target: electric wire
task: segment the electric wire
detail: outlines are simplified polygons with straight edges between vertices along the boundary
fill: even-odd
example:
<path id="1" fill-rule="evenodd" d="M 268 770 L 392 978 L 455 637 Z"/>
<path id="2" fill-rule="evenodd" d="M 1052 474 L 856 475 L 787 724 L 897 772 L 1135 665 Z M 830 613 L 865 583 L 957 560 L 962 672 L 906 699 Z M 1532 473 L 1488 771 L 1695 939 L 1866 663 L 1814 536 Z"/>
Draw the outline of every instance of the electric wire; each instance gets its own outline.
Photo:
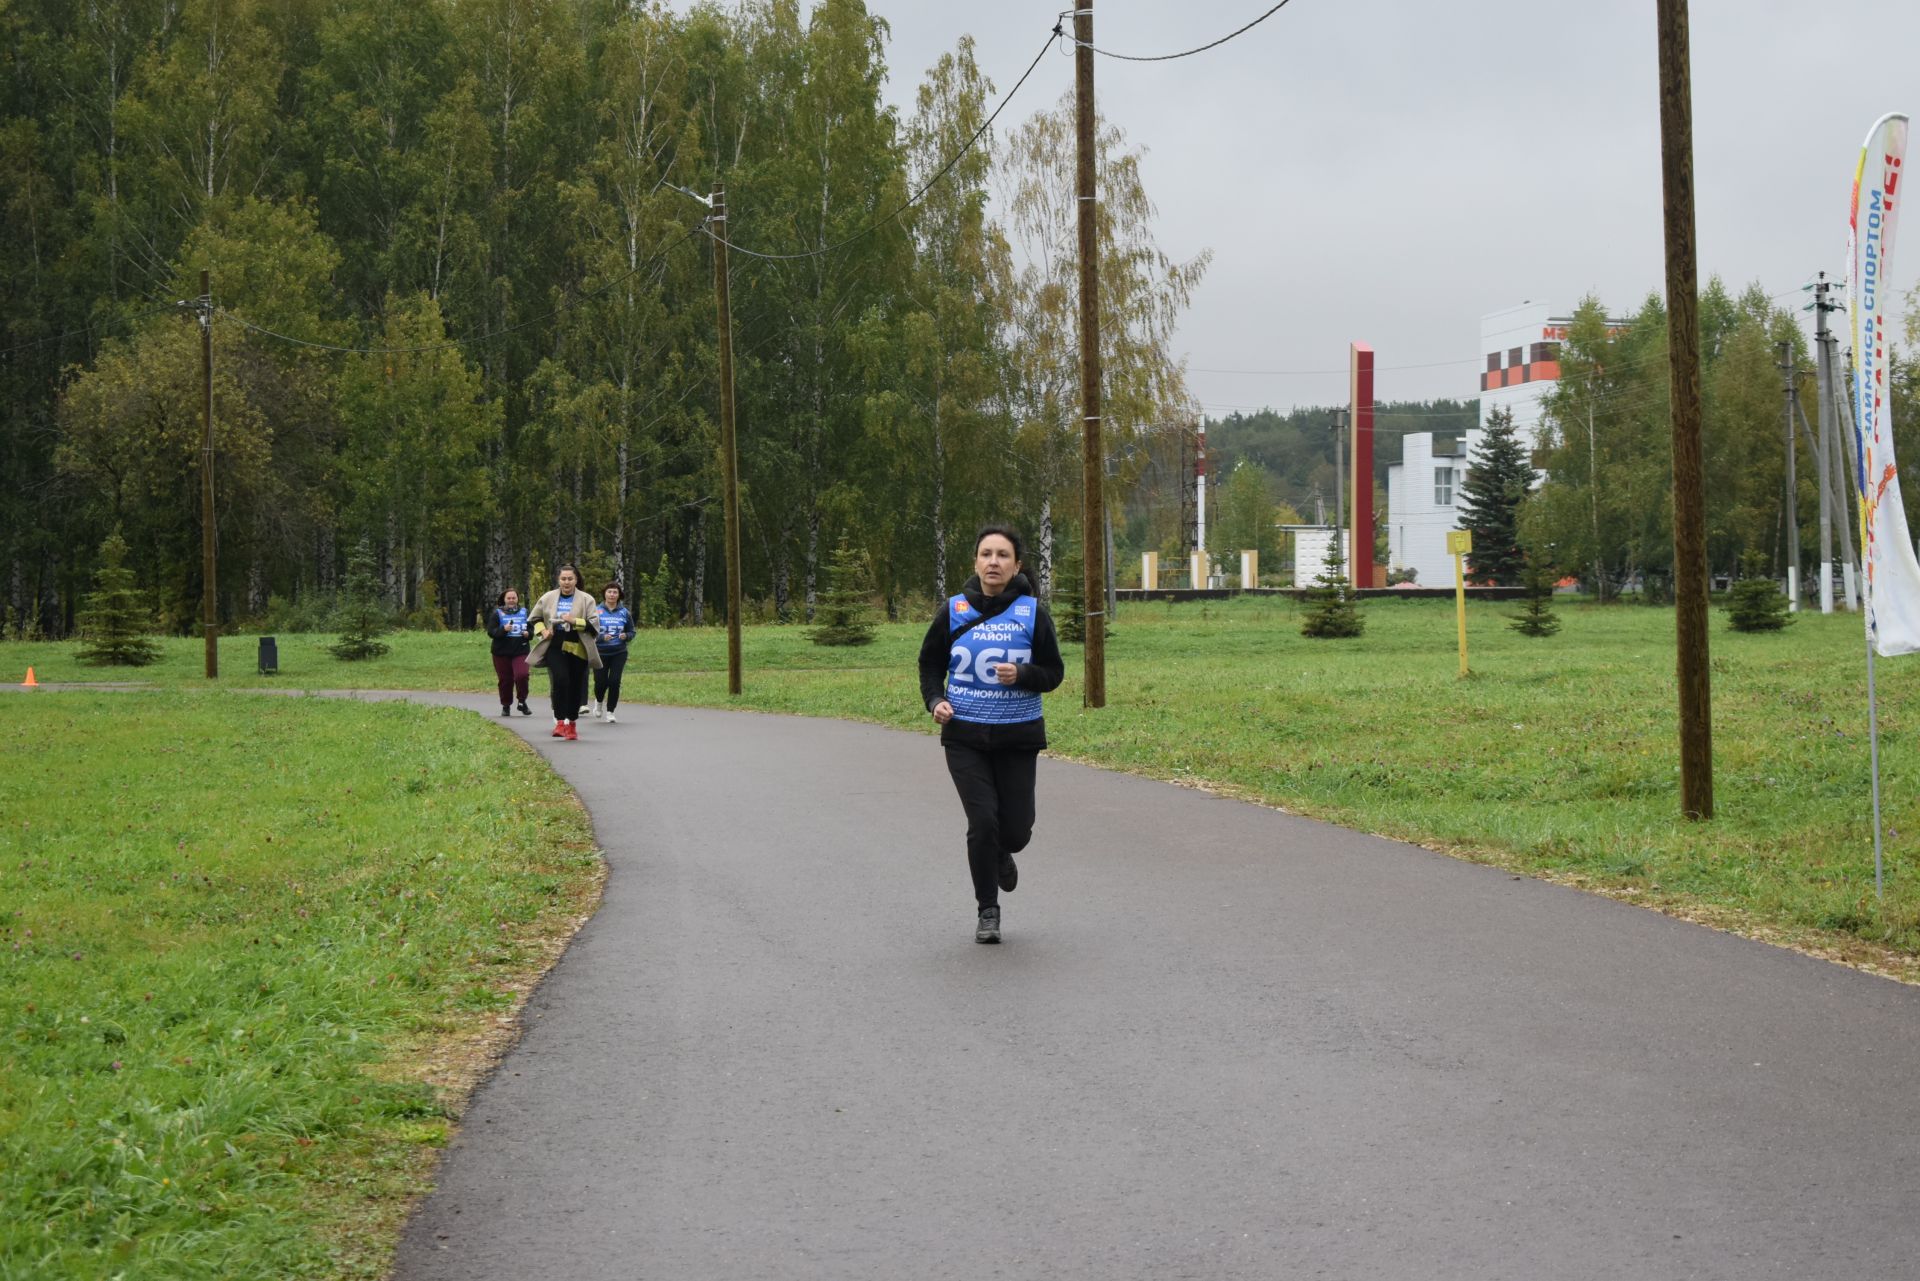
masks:
<path id="1" fill-rule="evenodd" d="M 914 206 L 957 165 L 987 131 L 1028 80 L 1061 35 L 1057 24 L 1034 60 L 982 124 L 928 180 L 901 205 L 861 230 L 833 244 L 800 253 L 769 253 L 746 248 L 715 234 L 708 223 L 707 234 L 730 250 L 751 258 L 767 261 L 801 261 L 837 252 L 894 221 Z"/>
<path id="2" fill-rule="evenodd" d="M 66 331 L 62 333 L 23 341 L 7 348 L 0 348 L 0 359 L 41 346 L 78 337 L 86 337 L 96 332 L 92 327 Z M 160 305 L 125 318 L 125 323 L 131 325 L 163 314 L 182 314 L 194 305 L 189 299 L 185 302 Z"/>
<path id="3" fill-rule="evenodd" d="M 651 269 L 666 258 L 672 251 L 700 234 L 700 229 L 696 227 L 662 248 L 644 262 L 544 313 L 485 334 L 451 338 L 428 344 L 391 347 L 359 347 L 326 343 L 280 333 L 259 325 L 232 311 L 222 308 L 218 313 L 257 334 L 302 347 L 346 354 L 417 354 L 484 344 L 529 327 L 554 319 L 612 290 L 626 281 Z"/>
<path id="4" fill-rule="evenodd" d="M 1264 22 L 1288 4 L 1291 0 L 1282 0 L 1244 26 L 1220 38 L 1195 48 L 1176 53 L 1146 56 L 1122 54 L 1099 48 L 1090 44 L 1086 46 L 1099 55 L 1118 60 L 1144 63 L 1169 61 L 1188 57 L 1211 50 L 1232 40 Z M 1061 16 L 1068 16 L 1074 11 L 1064 11 Z"/>

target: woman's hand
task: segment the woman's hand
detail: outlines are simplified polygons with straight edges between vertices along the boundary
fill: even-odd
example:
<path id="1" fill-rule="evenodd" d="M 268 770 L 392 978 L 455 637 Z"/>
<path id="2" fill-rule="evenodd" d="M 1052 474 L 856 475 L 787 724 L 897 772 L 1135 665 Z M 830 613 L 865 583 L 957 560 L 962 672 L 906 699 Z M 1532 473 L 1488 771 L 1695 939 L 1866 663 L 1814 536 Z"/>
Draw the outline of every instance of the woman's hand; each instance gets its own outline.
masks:
<path id="1" fill-rule="evenodd" d="M 993 665 L 999 683 L 1005 686 L 1010 686 L 1015 683 L 1018 673 L 1018 665 L 1013 663 L 999 663 Z"/>
<path id="2" fill-rule="evenodd" d="M 949 701 L 942 699 L 932 707 L 932 715 L 938 724 L 944 725 L 952 719 L 954 714 L 954 709 Z"/>

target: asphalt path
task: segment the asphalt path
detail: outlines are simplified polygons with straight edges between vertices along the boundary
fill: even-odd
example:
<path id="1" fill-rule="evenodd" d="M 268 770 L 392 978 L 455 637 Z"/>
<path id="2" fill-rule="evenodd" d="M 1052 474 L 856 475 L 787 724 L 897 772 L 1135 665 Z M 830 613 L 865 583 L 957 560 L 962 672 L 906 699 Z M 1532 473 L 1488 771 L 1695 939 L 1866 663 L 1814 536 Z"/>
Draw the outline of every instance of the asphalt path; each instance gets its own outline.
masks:
<path id="1" fill-rule="evenodd" d="M 398 1255 L 400 1281 L 1018 1278 L 1805 1278 L 1919 1275 L 1920 991 L 1592 896 L 1204 793 L 1042 759 L 1038 826 L 997 947 L 975 945 L 960 808 L 933 738 L 837 722 L 635 705 L 563 744 L 544 715 L 502 722 L 534 743 L 584 799 L 611 867 L 604 904 L 528 1003 L 525 1036 L 476 1096 Z M 488 699 L 436 698 L 486 711 Z"/>

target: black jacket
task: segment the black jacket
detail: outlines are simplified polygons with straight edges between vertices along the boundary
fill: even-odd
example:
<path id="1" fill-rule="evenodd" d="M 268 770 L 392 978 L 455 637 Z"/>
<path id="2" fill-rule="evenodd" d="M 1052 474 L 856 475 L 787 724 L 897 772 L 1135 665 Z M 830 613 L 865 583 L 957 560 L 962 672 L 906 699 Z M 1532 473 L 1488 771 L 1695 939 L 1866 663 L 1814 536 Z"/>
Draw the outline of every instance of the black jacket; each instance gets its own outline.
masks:
<path id="1" fill-rule="evenodd" d="M 527 636 L 514 637 L 506 633 L 501 622 L 501 607 L 496 605 L 488 609 L 485 624 L 485 631 L 492 639 L 492 655 L 514 657 L 529 654 L 531 642 Z"/>
<path id="2" fill-rule="evenodd" d="M 952 720 L 942 727 L 941 740 L 982 749 L 1043 749 L 1046 745 L 1044 717 L 1031 721 L 992 725 Z M 951 648 L 955 635 L 949 625 L 948 608 L 944 601 L 931 623 L 922 644 L 918 664 L 922 705 L 929 711 L 945 698 Z M 1044 605 L 1036 610 L 1033 653 L 1029 662 L 1018 664 L 1014 687 L 1044 694 L 1059 687 L 1065 672 L 1054 626 Z M 969 579 L 962 591 L 983 621 L 1007 610 L 1019 596 L 1033 594 L 1024 573 L 1016 575 L 1001 594 L 990 597 L 983 594 L 977 577 Z"/>

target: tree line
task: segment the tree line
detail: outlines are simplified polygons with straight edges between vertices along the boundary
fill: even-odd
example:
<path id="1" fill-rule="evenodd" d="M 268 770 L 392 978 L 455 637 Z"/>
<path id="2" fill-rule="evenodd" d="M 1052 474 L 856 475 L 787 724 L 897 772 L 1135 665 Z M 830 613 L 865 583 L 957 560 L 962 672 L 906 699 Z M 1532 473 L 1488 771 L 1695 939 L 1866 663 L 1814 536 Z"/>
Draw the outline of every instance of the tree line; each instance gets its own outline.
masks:
<path id="1" fill-rule="evenodd" d="M 167 630 L 191 629 L 200 596 L 201 329 L 194 302 L 209 271 L 220 616 L 228 624 L 336 592 L 353 548 L 370 546 L 388 609 L 463 624 L 504 586 L 532 587 L 563 560 L 646 588 L 649 617 L 708 621 L 723 598 L 712 250 L 696 193 L 727 187 L 747 595 L 771 617 L 811 617 L 831 551 L 845 539 L 890 607 L 956 588 L 971 558 L 966 532 L 991 516 L 1032 528 L 1044 576 L 1079 507 L 1072 106 L 1038 78 L 1017 109 L 987 129 L 999 95 L 964 40 L 927 72 L 908 112 L 883 102 L 888 30 L 859 0 L 757 0 L 684 12 L 615 0 L 15 0 L 0 9 L 0 188 L 6 196 L 0 467 L 0 605 L 9 634 L 71 631 L 106 537 L 117 528 Z M 1169 337 L 1208 256 L 1172 257 L 1153 240 L 1153 208 L 1122 132 L 1104 120 L 1099 131 L 1108 430 L 1117 454 L 1191 408 Z"/>

